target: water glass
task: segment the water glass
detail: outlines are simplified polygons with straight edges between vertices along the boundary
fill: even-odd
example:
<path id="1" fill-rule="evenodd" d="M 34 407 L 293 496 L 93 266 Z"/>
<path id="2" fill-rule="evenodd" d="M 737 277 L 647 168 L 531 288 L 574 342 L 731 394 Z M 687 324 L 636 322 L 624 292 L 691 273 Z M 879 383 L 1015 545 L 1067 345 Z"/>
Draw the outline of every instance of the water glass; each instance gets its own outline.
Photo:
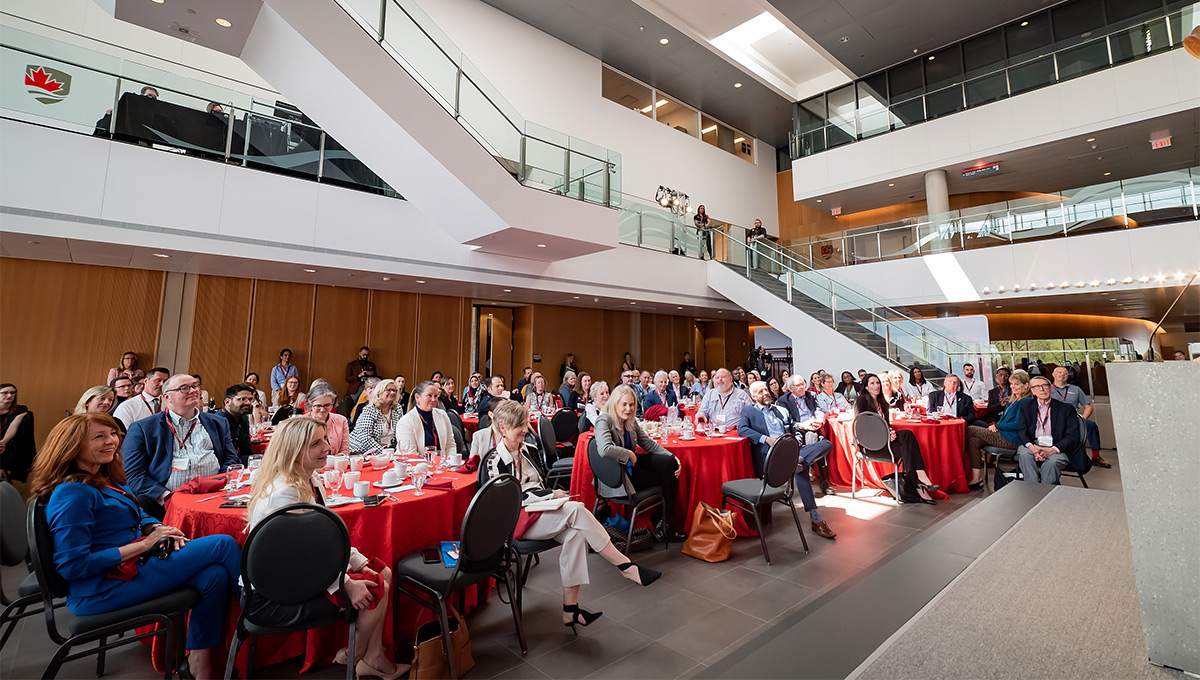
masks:
<path id="1" fill-rule="evenodd" d="M 335 467 L 324 471 L 323 475 L 325 484 L 330 492 L 329 498 L 340 498 L 340 489 L 342 481 L 343 471 Z"/>
<path id="2" fill-rule="evenodd" d="M 223 491 L 232 491 L 239 487 L 242 474 L 244 467 L 242 464 L 231 464 L 227 470 L 227 480 Z"/>
<path id="3" fill-rule="evenodd" d="M 251 455 L 248 460 L 249 466 L 248 466 L 251 471 L 257 470 L 261 466 L 263 455 Z"/>
<path id="4" fill-rule="evenodd" d="M 426 494 L 421 490 L 428 476 L 428 473 L 423 474 L 415 471 L 412 476 L 412 482 L 415 488 L 413 495 L 418 496 Z"/>

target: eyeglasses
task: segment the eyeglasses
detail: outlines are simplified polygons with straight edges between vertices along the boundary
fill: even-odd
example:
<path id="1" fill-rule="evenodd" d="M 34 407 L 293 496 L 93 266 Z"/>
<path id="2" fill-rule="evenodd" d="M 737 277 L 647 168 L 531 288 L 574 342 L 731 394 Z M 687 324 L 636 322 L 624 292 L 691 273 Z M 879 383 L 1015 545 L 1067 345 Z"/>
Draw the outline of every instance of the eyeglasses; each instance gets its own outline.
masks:
<path id="1" fill-rule="evenodd" d="M 322 404 L 312 403 L 308 405 L 313 409 L 328 410 L 333 408 L 333 403 Z"/>
<path id="2" fill-rule="evenodd" d="M 202 392 L 202 387 L 200 383 L 195 383 L 193 384 L 180 386 L 180 387 L 164 391 L 166 392 L 179 392 L 183 394 L 189 394 L 195 392 Z"/>
<path id="3" fill-rule="evenodd" d="M 1050 385 L 1046 383 L 1039 383 L 1030 386 L 1031 389 L 1049 389 Z"/>

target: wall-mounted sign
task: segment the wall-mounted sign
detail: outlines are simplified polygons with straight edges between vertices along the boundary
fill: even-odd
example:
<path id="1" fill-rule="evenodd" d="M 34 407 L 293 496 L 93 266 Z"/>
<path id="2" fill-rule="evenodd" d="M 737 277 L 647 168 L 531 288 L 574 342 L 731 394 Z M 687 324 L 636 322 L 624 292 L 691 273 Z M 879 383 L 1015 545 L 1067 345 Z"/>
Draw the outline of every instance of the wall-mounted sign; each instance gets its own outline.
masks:
<path id="1" fill-rule="evenodd" d="M 24 83 L 29 93 L 39 102 L 46 104 L 58 103 L 67 97 L 70 93 L 72 76 L 64 71 L 40 65 L 27 65 L 24 78 Z"/>
<path id="2" fill-rule="evenodd" d="M 832 209 L 831 207 L 831 212 L 832 216 L 840 216 L 842 212 L 842 208 L 840 207 L 833 207 Z"/>
<path id="3" fill-rule="evenodd" d="M 964 169 L 961 172 L 963 178 L 969 178 L 996 173 L 1000 168 L 1000 163 L 998 162 L 984 165 L 977 165 L 970 168 Z"/>
<path id="4" fill-rule="evenodd" d="M 542 361 L 542 357 L 540 354 L 536 353 L 534 354 L 533 355 L 533 362 L 540 362 Z"/>
<path id="5" fill-rule="evenodd" d="M 1151 139 L 1151 145 L 1152 149 L 1159 149 L 1166 148 L 1171 146 L 1171 137 L 1169 136 L 1164 138 L 1158 139 Z"/>

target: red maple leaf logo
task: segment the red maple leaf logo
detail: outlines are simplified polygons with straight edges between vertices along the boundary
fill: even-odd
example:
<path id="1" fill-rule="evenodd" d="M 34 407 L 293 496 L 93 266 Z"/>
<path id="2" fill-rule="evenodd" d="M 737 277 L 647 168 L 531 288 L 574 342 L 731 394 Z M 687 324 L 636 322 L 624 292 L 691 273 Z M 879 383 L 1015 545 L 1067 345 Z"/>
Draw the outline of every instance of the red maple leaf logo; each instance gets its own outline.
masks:
<path id="1" fill-rule="evenodd" d="M 56 92 L 62 88 L 63 84 L 55 80 L 40 67 L 35 70 L 29 71 L 25 77 L 25 85 L 39 88 L 51 93 Z"/>

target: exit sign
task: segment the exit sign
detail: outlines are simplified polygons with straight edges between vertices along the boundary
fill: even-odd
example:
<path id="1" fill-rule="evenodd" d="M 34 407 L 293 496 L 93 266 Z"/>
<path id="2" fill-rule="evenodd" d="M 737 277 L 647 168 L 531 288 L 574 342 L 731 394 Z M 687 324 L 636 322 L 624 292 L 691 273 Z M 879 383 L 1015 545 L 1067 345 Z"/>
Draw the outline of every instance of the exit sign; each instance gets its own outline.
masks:
<path id="1" fill-rule="evenodd" d="M 1151 139 L 1151 145 L 1152 149 L 1159 149 L 1166 148 L 1171 146 L 1171 137 L 1167 137 L 1160 139 Z"/>
<path id="2" fill-rule="evenodd" d="M 961 170 L 962 178 L 968 178 L 991 174 L 999 172 L 1000 166 L 1000 162 L 995 162 L 988 164 L 981 163 L 969 168 Z"/>

